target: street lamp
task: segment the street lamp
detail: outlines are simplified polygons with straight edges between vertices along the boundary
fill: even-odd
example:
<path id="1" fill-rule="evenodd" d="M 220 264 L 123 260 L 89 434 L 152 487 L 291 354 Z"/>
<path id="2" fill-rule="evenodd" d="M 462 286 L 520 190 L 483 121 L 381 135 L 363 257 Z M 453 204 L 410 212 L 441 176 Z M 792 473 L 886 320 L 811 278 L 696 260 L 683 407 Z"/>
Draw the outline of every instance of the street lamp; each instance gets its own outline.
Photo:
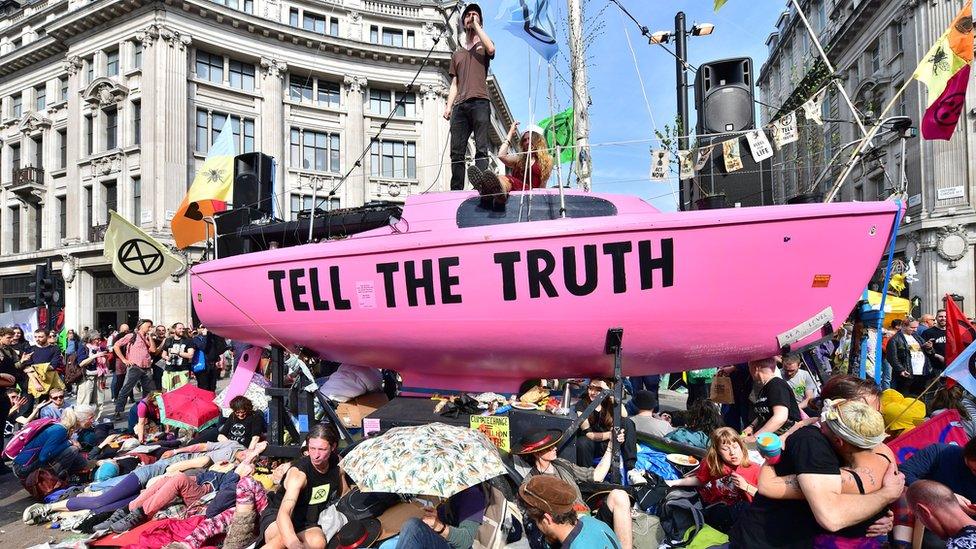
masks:
<path id="1" fill-rule="evenodd" d="M 652 44 L 665 44 L 674 39 L 675 44 L 676 74 L 676 88 L 679 123 L 678 128 L 678 150 L 688 150 L 689 146 L 688 132 L 689 109 L 687 96 L 688 92 L 687 73 L 688 65 L 686 58 L 688 36 L 706 36 L 713 33 L 715 26 L 709 23 L 702 23 L 694 25 L 690 30 L 686 28 L 684 12 L 679 11 L 675 16 L 675 28 L 673 32 L 663 31 L 656 32 L 650 35 L 649 40 Z M 685 194 L 685 184 L 679 179 L 679 210 L 684 210 L 686 201 Z"/>

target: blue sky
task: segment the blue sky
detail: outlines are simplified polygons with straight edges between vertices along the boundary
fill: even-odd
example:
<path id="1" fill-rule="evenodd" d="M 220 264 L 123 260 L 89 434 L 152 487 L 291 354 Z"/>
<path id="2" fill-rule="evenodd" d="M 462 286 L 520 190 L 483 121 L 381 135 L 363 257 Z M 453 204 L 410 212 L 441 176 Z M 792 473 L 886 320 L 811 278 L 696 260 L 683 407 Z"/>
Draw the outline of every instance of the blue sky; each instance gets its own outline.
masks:
<path id="1" fill-rule="evenodd" d="M 587 10 L 584 16 L 584 32 L 595 32 L 587 45 L 589 86 L 592 104 L 590 111 L 593 164 L 593 190 L 603 192 L 633 194 L 649 200 L 662 210 L 676 210 L 676 182 L 649 182 L 650 150 L 659 145 L 646 140 L 654 139 L 654 128 L 674 123 L 676 112 L 675 59 L 657 45 L 648 45 L 636 25 L 608 0 L 583 0 Z M 675 12 L 684 10 L 689 28 L 695 23 L 706 22 L 716 25 L 711 36 L 688 38 L 688 61 L 696 67 L 702 62 L 740 56 L 753 57 L 756 74 L 766 58 L 765 41 L 786 4 L 785 0 L 731 0 L 718 14 L 712 11 L 713 0 L 621 0 L 622 4 L 651 31 L 673 30 Z M 524 126 L 549 116 L 548 85 L 545 62 L 521 40 L 502 28 L 504 21 L 494 19 L 502 0 L 479 1 L 485 12 L 486 28 L 498 51 L 491 68 L 500 81 L 510 107 Z M 564 34 L 561 53 L 553 59 L 556 112 L 570 106 L 570 88 L 556 73 L 569 80 L 569 53 Z M 553 18 L 560 33 L 566 30 L 566 0 L 550 0 Z M 692 129 L 695 122 L 694 95 L 690 89 L 689 100 Z M 645 103 L 637 68 L 643 81 L 647 99 Z M 644 141 L 639 143 L 608 145 L 622 141 Z M 689 72 L 689 83 L 694 83 L 694 73 Z M 563 165 L 564 181 L 568 165 Z"/>

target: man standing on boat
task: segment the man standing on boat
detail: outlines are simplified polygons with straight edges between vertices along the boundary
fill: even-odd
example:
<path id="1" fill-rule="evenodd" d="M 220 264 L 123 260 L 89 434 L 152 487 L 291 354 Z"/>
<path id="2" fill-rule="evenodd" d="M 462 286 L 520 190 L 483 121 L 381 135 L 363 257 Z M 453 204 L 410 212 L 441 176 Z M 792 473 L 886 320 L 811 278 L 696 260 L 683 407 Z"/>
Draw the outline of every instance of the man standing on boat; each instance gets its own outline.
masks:
<path id="1" fill-rule="evenodd" d="M 465 40 L 452 56 L 449 72 L 452 80 L 443 117 L 450 121 L 451 173 L 451 190 L 463 190 L 465 169 L 464 161 L 469 138 L 474 134 L 475 146 L 475 163 L 481 171 L 488 170 L 488 153 L 491 109 L 486 83 L 490 61 L 495 55 L 495 46 L 484 30 L 482 11 L 478 4 L 472 2 L 464 8 L 461 17 Z"/>

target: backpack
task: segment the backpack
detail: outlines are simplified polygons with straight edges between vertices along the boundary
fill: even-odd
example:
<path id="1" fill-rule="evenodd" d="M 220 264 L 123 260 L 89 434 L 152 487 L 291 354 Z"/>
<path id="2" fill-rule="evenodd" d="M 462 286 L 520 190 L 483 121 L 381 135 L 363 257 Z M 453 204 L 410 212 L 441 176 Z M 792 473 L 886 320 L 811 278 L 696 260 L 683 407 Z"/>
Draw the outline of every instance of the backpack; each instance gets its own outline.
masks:
<path id="1" fill-rule="evenodd" d="M 649 471 L 641 471 L 646 481 L 645 483 L 634 485 L 632 495 L 636 507 L 645 513 L 652 514 L 656 514 L 659 504 L 664 500 L 668 490 L 668 486 L 663 478 Z"/>
<path id="2" fill-rule="evenodd" d="M 3 454 L 11 459 L 15 458 L 31 440 L 37 436 L 42 431 L 53 424 L 58 423 L 52 418 L 40 418 L 27 423 L 23 428 L 14 435 L 4 448 Z"/>
<path id="3" fill-rule="evenodd" d="M 672 489 L 665 497 L 659 508 L 660 524 L 664 531 L 665 539 L 660 547 L 684 547 L 691 542 L 704 523 L 701 500 L 696 490 Z"/>
<path id="4" fill-rule="evenodd" d="M 24 479 L 21 482 L 24 487 L 36 501 L 44 502 L 46 496 L 69 485 L 67 481 L 56 473 L 49 467 L 40 467 L 32 472 Z"/>

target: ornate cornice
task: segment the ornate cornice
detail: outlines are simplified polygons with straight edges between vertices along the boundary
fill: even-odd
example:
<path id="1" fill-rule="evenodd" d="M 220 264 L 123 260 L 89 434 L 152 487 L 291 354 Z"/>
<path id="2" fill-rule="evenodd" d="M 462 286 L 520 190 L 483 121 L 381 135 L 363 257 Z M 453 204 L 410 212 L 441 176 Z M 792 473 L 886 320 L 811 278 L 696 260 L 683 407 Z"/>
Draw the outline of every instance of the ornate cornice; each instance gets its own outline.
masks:
<path id="1" fill-rule="evenodd" d="M 26 113 L 21 119 L 18 126 L 19 131 L 25 135 L 29 135 L 42 130 L 51 128 L 52 122 L 49 118 L 43 117 L 35 113 Z"/>
<path id="2" fill-rule="evenodd" d="M 365 91 L 367 84 L 367 80 L 364 76 L 350 75 L 344 75 L 343 84 L 347 87 L 350 93 L 362 93 Z"/>
<path id="3" fill-rule="evenodd" d="M 69 76 L 72 76 L 78 72 L 82 68 L 83 64 L 82 59 L 78 56 L 69 56 L 62 62 L 63 70 L 67 72 Z"/>
<path id="4" fill-rule="evenodd" d="M 97 158 L 91 161 L 92 176 L 102 176 L 120 172 L 122 169 L 124 158 L 120 152 L 115 154 L 109 155 Z"/>
<path id="5" fill-rule="evenodd" d="M 446 97 L 448 94 L 448 88 L 442 84 L 438 83 L 436 84 L 420 84 L 419 89 L 421 95 L 425 101 L 435 100 L 439 97 Z"/>
<path id="6" fill-rule="evenodd" d="M 129 90 L 124 86 L 107 77 L 103 77 L 95 80 L 89 85 L 83 93 L 83 99 L 92 106 L 105 107 L 115 105 L 122 102 L 129 95 Z"/>
<path id="7" fill-rule="evenodd" d="M 271 58 L 261 57 L 260 64 L 264 72 L 265 77 L 272 76 L 270 77 L 280 78 L 287 71 L 287 64 L 282 60 Z"/>

